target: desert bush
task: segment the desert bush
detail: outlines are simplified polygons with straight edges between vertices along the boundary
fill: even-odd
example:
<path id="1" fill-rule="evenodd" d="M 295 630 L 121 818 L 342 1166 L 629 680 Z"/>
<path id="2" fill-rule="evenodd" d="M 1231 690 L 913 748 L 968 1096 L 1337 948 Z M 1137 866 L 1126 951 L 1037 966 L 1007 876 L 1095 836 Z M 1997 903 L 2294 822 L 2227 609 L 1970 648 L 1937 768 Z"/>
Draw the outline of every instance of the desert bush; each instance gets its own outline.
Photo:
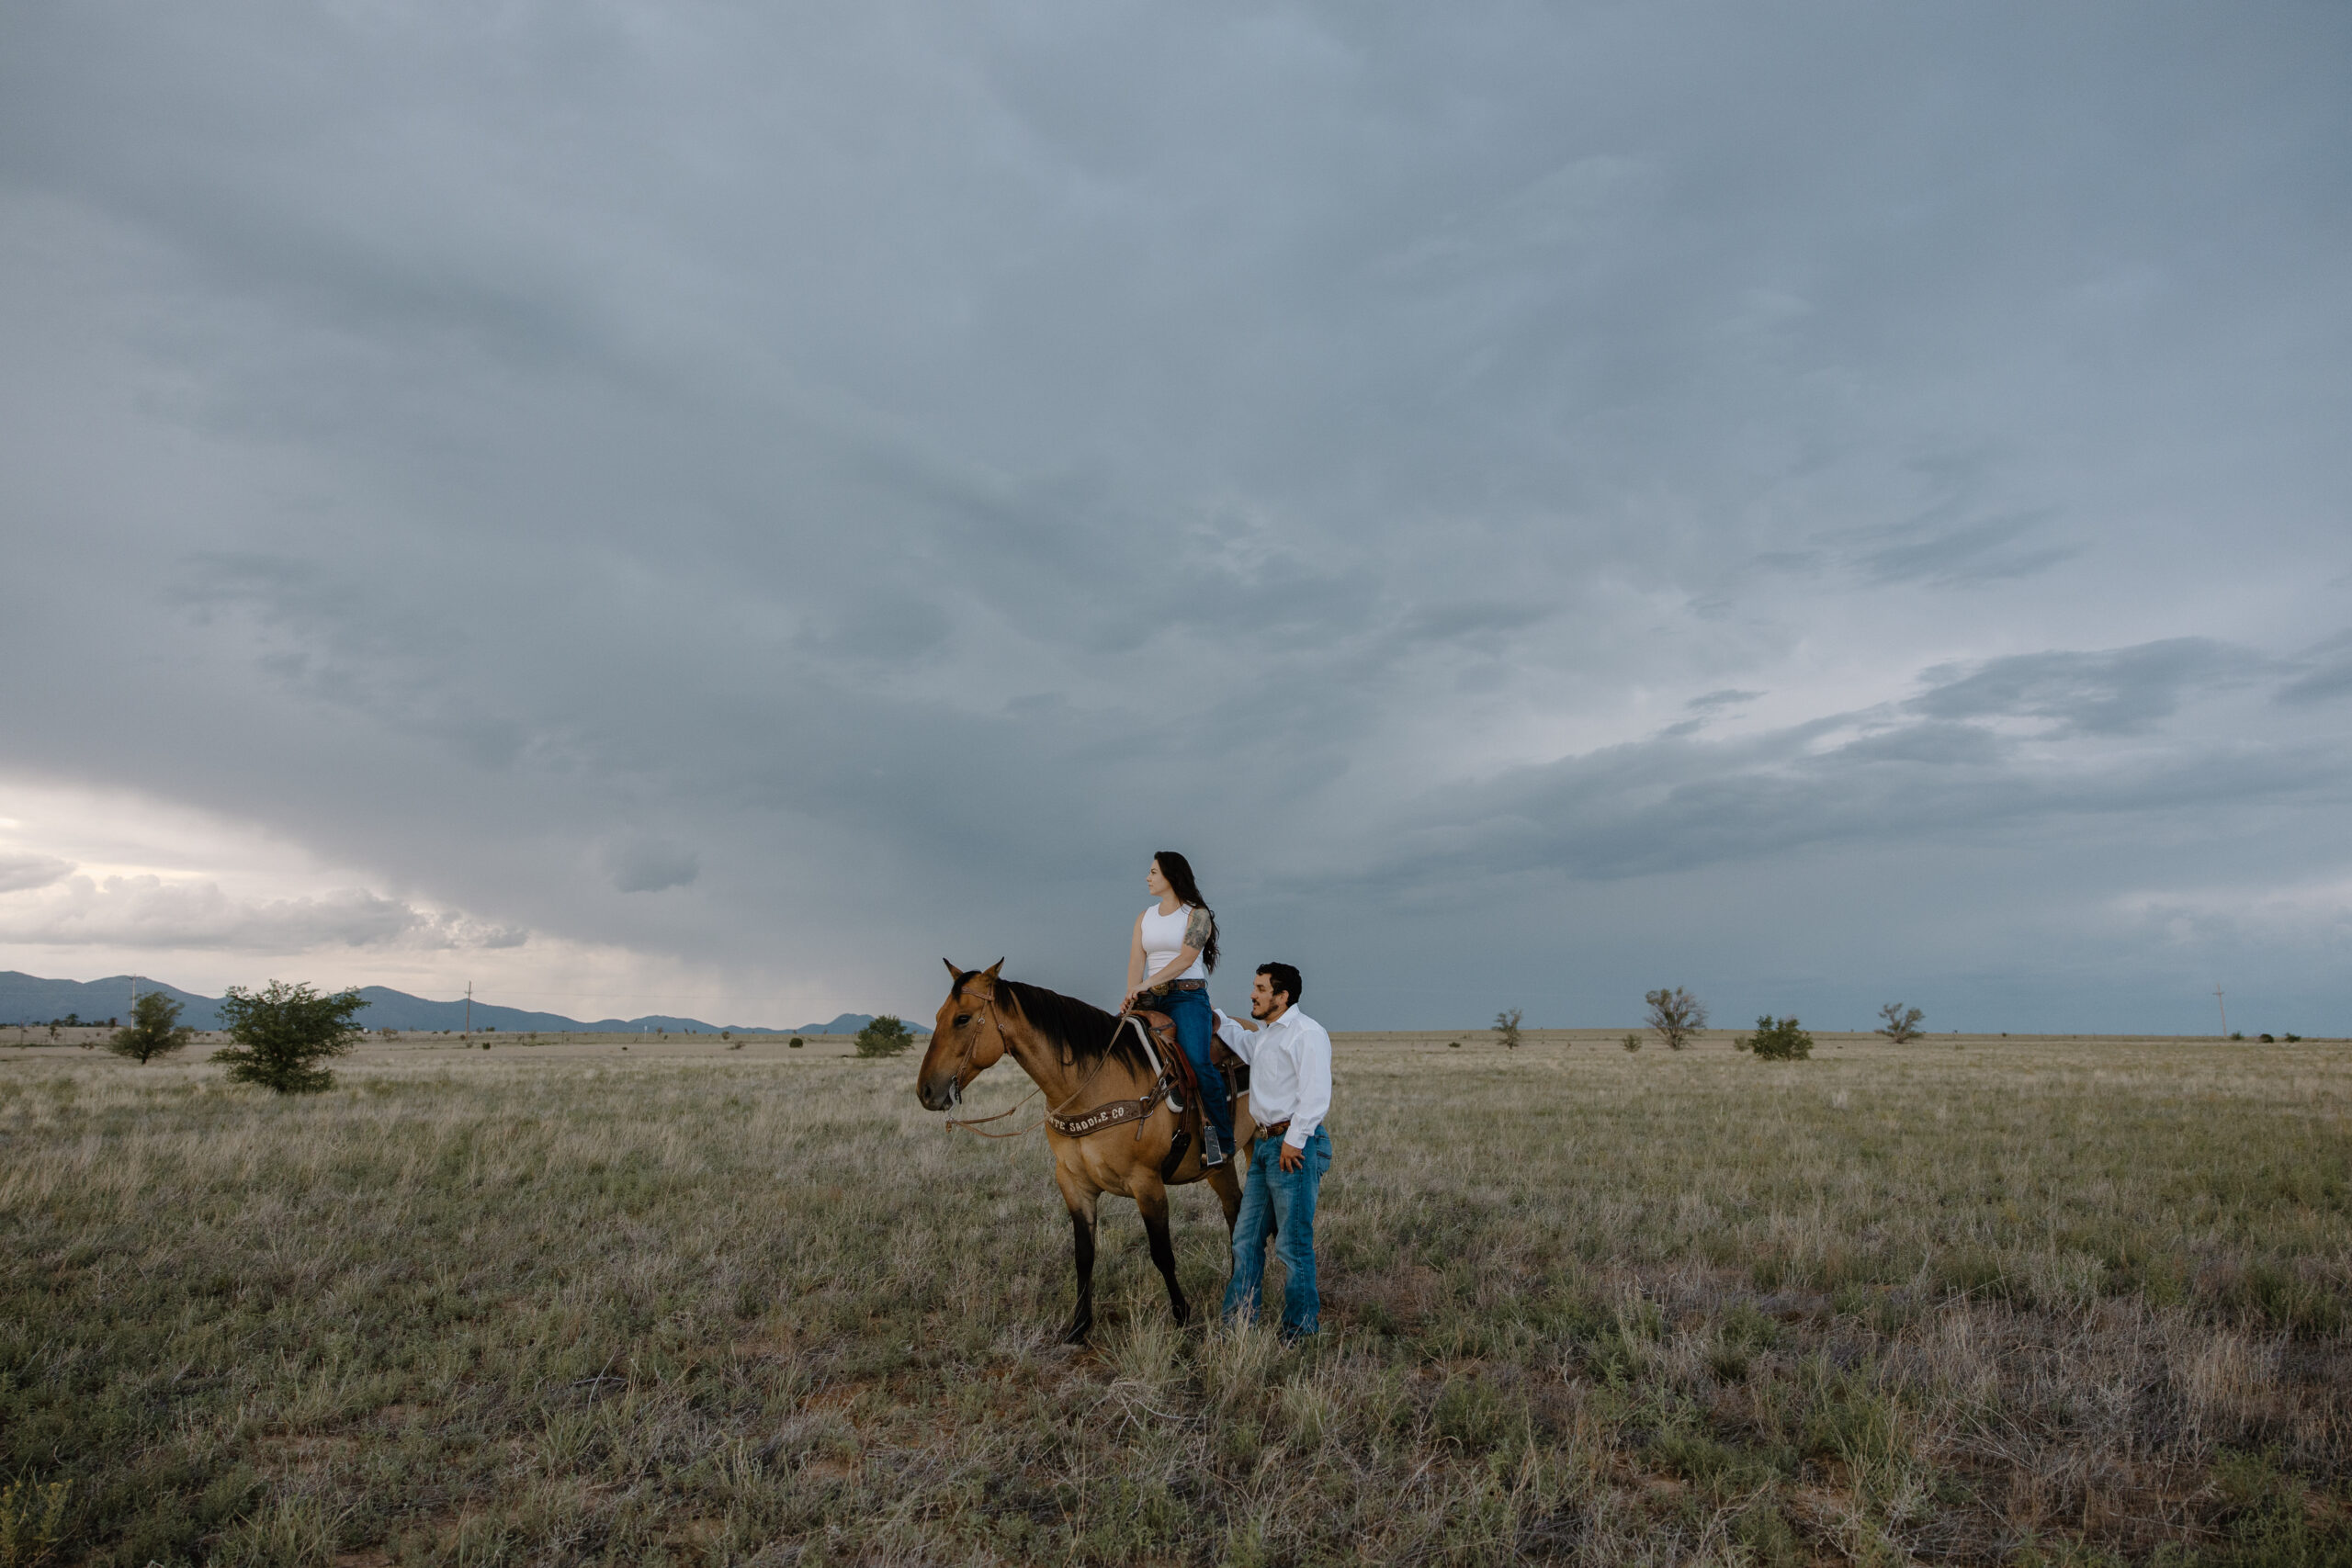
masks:
<path id="1" fill-rule="evenodd" d="M 1649 991 L 1645 998 L 1649 1009 L 1646 1021 L 1650 1028 L 1657 1032 L 1670 1049 L 1680 1050 L 1707 1024 L 1707 1011 L 1703 1004 L 1681 987 Z"/>
<path id="2" fill-rule="evenodd" d="M 256 1084 L 279 1093 L 321 1091 L 332 1087 L 333 1074 L 322 1063 L 354 1049 L 364 1032 L 353 1025 L 353 1016 L 368 1004 L 354 989 L 322 997 L 308 985 L 273 981 L 260 994 L 232 985 L 219 1009 L 220 1021 L 234 1043 L 215 1053 L 210 1059 L 227 1066 L 231 1081 Z"/>
<path id="3" fill-rule="evenodd" d="M 1506 1049 L 1515 1050 L 1522 1042 L 1521 1024 L 1522 1011 L 1517 1008 L 1498 1013 L 1492 1028 Z"/>
<path id="4" fill-rule="evenodd" d="M 1629 1053 L 1637 1052 L 1641 1049 L 1642 1040 L 1639 1032 L 1628 1032 L 1623 1038 L 1621 1043 L 1623 1049 Z"/>
<path id="5" fill-rule="evenodd" d="M 1751 1052 L 1761 1060 L 1799 1060 L 1810 1058 L 1815 1043 L 1812 1036 L 1801 1029 L 1798 1019 L 1793 1016 L 1777 1020 L 1768 1014 L 1758 1017 L 1755 1033 L 1737 1042 L 1739 1049 Z"/>
<path id="6" fill-rule="evenodd" d="M 802 1037 L 797 1034 L 790 1037 L 787 1043 L 789 1048 L 798 1049 L 804 1047 L 805 1043 Z"/>
<path id="7" fill-rule="evenodd" d="M 158 1056 L 170 1055 L 185 1048 L 194 1035 L 194 1028 L 177 1023 L 182 1005 L 158 990 L 141 996 L 134 1004 L 133 1024 L 119 1031 L 107 1041 L 107 1050 L 144 1064 Z"/>
<path id="8" fill-rule="evenodd" d="M 914 1043 L 913 1032 L 895 1015 L 881 1015 L 860 1029 L 855 1038 L 855 1054 L 861 1057 L 884 1057 L 896 1055 L 909 1049 Z"/>
<path id="9" fill-rule="evenodd" d="M 1874 1032 L 1897 1043 L 1907 1043 L 1920 1037 L 1919 1024 L 1925 1017 L 1923 1010 L 1917 1007 L 1905 1008 L 1902 1002 L 1896 1001 L 1883 1005 L 1879 1011 L 1884 1022 Z"/>

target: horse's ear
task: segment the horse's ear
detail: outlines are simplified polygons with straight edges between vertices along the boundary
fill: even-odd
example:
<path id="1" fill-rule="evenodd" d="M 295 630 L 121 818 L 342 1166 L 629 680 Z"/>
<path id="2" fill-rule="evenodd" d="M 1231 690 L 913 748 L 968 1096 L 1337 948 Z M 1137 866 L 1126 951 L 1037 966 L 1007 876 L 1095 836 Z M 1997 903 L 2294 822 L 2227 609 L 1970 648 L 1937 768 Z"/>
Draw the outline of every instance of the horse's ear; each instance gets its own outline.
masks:
<path id="1" fill-rule="evenodd" d="M 997 979 L 1005 959 L 1001 957 L 984 972 L 991 981 Z"/>
<path id="2" fill-rule="evenodd" d="M 943 957 L 943 962 L 951 976 L 951 982 L 960 982 L 963 976 L 963 973 L 952 961 Z"/>

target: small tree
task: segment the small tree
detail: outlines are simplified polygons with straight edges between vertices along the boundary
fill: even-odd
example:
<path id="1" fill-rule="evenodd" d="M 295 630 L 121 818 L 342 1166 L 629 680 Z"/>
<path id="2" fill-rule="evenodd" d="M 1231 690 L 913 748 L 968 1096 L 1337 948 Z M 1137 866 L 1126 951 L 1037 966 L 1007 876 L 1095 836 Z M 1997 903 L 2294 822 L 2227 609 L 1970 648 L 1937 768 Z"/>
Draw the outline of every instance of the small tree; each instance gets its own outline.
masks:
<path id="1" fill-rule="evenodd" d="M 1522 1010 L 1514 1009 L 1497 1013 L 1492 1028 L 1506 1049 L 1514 1050 L 1521 1043 L 1522 1035 L 1521 1026 Z"/>
<path id="2" fill-rule="evenodd" d="M 803 1048 L 804 1041 L 802 1037 L 797 1034 L 790 1037 L 787 1043 L 789 1048 L 797 1049 Z"/>
<path id="3" fill-rule="evenodd" d="M 256 1084 L 280 1093 L 321 1091 L 332 1086 L 334 1075 L 321 1063 L 353 1050 L 364 1032 L 351 1021 L 357 1011 L 369 1004 L 354 989 L 322 997 L 307 984 L 291 985 L 274 980 L 259 994 L 231 986 L 218 1013 L 233 1044 L 216 1052 L 211 1059 L 228 1066 L 231 1081 Z"/>
<path id="4" fill-rule="evenodd" d="M 1755 1034 L 1736 1042 L 1741 1050 L 1753 1052 L 1760 1060 L 1800 1060 L 1810 1058 L 1815 1042 L 1812 1036 L 1801 1029 L 1798 1019 L 1793 1016 L 1777 1021 L 1769 1014 L 1758 1017 Z"/>
<path id="5" fill-rule="evenodd" d="M 1903 1003 L 1896 1001 L 1883 1006 L 1879 1012 L 1884 1022 L 1876 1032 L 1896 1043 L 1907 1043 L 1920 1037 L 1921 1032 L 1917 1027 L 1926 1015 L 1921 1009 L 1915 1007 L 1905 1009 Z"/>
<path id="6" fill-rule="evenodd" d="M 1638 1052 L 1642 1046 L 1642 1037 L 1638 1032 L 1629 1032 L 1623 1035 L 1621 1043 L 1623 1049 L 1629 1053 Z"/>
<path id="7" fill-rule="evenodd" d="M 138 998 L 134 1005 L 133 1024 L 116 1032 L 107 1043 L 109 1051 L 145 1064 L 157 1057 L 183 1050 L 194 1036 L 194 1028 L 177 1023 L 182 1005 L 160 991 L 151 991 Z"/>
<path id="8" fill-rule="evenodd" d="M 895 1015 L 881 1015 L 861 1028 L 855 1038 L 855 1054 L 861 1057 L 881 1057 L 896 1055 L 910 1048 L 914 1043 L 913 1032 Z"/>
<path id="9" fill-rule="evenodd" d="M 1645 1022 L 1658 1033 L 1670 1049 L 1679 1050 L 1708 1025 L 1707 1008 L 1682 987 L 1646 992 L 1645 998 L 1649 1010 Z"/>

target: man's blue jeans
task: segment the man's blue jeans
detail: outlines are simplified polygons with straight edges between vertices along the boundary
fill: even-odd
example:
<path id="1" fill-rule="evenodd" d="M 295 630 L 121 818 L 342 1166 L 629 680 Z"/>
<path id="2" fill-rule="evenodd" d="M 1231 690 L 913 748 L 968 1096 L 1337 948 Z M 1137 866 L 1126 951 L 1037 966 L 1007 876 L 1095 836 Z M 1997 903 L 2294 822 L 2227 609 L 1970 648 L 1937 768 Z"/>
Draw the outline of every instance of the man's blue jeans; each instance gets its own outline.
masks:
<path id="1" fill-rule="evenodd" d="M 1313 1231 L 1319 1185 L 1332 1157 L 1329 1130 L 1321 1127 L 1306 1142 L 1300 1169 L 1285 1172 L 1279 1168 L 1282 1139 L 1261 1139 L 1253 1149 L 1233 1235 L 1231 1277 L 1222 1305 L 1227 1317 L 1256 1320 L 1261 1314 L 1268 1220 L 1273 1221 L 1276 1253 L 1288 1270 L 1281 1318 L 1281 1331 L 1287 1339 L 1310 1335 L 1317 1331 L 1319 1311 Z"/>
<path id="2" fill-rule="evenodd" d="M 1204 1109 L 1217 1133 L 1223 1152 L 1229 1157 L 1235 1151 L 1232 1102 L 1224 1077 L 1210 1061 L 1215 1022 L 1206 988 L 1190 990 L 1173 989 L 1158 998 L 1139 998 L 1136 1006 L 1167 1013 L 1173 1021 L 1180 1043 L 1194 1068 L 1200 1085 Z"/>

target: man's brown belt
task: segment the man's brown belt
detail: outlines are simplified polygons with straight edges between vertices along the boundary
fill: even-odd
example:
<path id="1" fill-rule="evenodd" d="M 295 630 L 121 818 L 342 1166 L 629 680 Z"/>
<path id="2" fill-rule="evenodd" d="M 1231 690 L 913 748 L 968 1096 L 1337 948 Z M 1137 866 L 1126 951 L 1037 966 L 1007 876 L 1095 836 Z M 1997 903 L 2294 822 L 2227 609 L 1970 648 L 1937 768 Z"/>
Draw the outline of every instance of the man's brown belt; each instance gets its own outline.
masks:
<path id="1" fill-rule="evenodd" d="M 1256 1137 L 1261 1141 L 1270 1138 L 1278 1138 L 1285 1134 L 1291 1124 L 1289 1119 L 1270 1127 L 1259 1127 Z"/>

